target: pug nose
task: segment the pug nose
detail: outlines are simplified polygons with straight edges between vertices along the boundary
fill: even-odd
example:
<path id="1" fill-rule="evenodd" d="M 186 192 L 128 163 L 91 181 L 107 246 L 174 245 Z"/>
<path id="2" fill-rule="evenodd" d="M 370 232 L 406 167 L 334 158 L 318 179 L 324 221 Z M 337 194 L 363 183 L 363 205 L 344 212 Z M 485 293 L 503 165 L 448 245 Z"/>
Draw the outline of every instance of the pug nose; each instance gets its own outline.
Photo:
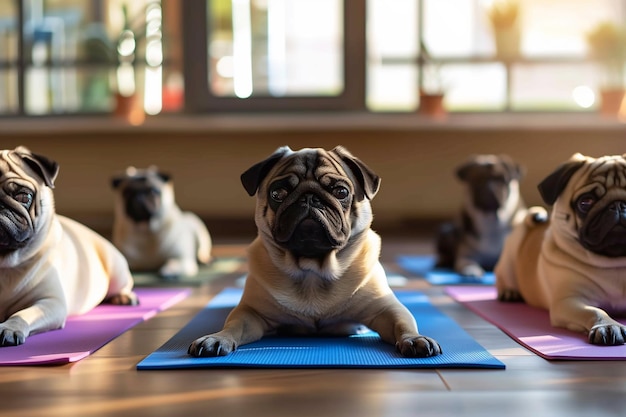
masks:
<path id="1" fill-rule="evenodd" d="M 616 212 L 616 215 L 619 216 L 619 217 L 622 222 L 626 221 L 626 202 L 624 201 L 615 201 L 610 204 L 609 209 L 610 210 Z"/>
<path id="2" fill-rule="evenodd" d="M 301 197 L 300 202 L 304 205 L 315 207 L 320 207 L 321 205 L 321 201 L 317 195 L 313 194 L 305 194 Z"/>
<path id="3" fill-rule="evenodd" d="M 609 207 L 610 210 L 614 210 L 618 212 L 625 212 L 626 210 L 626 202 L 622 201 L 613 201 Z"/>

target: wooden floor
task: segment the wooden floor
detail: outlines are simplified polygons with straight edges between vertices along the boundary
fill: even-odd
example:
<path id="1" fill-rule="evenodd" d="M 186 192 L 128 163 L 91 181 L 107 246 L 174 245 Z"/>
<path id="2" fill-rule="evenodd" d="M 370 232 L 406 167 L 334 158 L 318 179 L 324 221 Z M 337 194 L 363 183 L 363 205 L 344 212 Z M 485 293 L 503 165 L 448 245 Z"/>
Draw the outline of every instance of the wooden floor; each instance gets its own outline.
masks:
<path id="1" fill-rule="evenodd" d="M 232 370 L 135 371 L 136 364 L 170 338 L 200 310 L 212 296 L 233 282 L 234 277 L 217 280 L 195 290 L 191 297 L 122 335 L 89 357 L 75 364 L 46 367 L 0 367 L 0 416 L 38 417 L 55 416 L 237 416 L 263 417 L 348 416 L 352 417 L 399 416 L 550 416 L 626 416 L 626 361 L 546 361 L 521 347 L 500 331 L 444 295 L 441 288 L 430 287 L 421 280 L 411 280 L 409 285 L 429 294 L 433 303 L 454 319 L 495 356 L 506 364 L 506 370 L 370 370 L 366 369 L 306 370 Z M 425 242 L 383 240 L 383 260 L 391 261 L 397 253 L 417 253 L 431 250 Z M 244 246 L 239 244 L 220 244 L 215 247 L 215 256 L 243 254 Z"/>

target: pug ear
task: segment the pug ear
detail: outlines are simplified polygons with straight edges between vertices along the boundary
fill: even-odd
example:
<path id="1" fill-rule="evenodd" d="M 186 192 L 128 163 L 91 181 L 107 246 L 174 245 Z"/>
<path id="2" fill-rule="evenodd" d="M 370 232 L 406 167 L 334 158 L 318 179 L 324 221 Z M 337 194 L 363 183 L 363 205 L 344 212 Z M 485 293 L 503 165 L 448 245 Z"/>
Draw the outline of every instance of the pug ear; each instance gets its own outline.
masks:
<path id="1" fill-rule="evenodd" d="M 468 178 L 469 174 L 473 168 L 474 169 L 478 164 L 474 157 L 471 158 L 466 162 L 457 167 L 456 171 L 455 172 L 456 177 L 462 181 L 466 181 Z"/>
<path id="2" fill-rule="evenodd" d="M 277 149 L 274 153 L 264 160 L 255 164 L 243 173 L 240 178 L 243 186 L 250 196 L 254 196 L 256 193 L 260 184 L 270 171 L 283 156 L 293 152 L 288 146 L 284 146 Z"/>
<path id="3" fill-rule="evenodd" d="M 26 147 L 20 146 L 15 149 L 16 154 L 34 171 L 43 179 L 45 184 L 50 188 L 54 188 L 54 183 L 59 171 L 59 164 L 56 162 L 46 157 L 29 151 Z"/>
<path id="4" fill-rule="evenodd" d="M 564 189 L 575 172 L 585 164 L 586 159 L 582 154 L 578 153 L 572 156 L 568 161 L 562 164 L 552 173 L 541 182 L 538 186 L 540 194 L 545 203 L 550 205 L 554 204 L 558 197 Z"/>
<path id="5" fill-rule="evenodd" d="M 125 178 L 127 177 L 125 176 L 115 176 L 111 178 L 111 186 L 113 189 L 117 189 Z"/>
<path id="6" fill-rule="evenodd" d="M 370 200 L 375 196 L 379 189 L 381 181 L 381 179 L 377 174 L 358 158 L 353 155 L 345 148 L 341 146 L 336 146 L 331 152 L 335 153 L 345 163 L 355 176 L 361 187 L 364 191 L 364 195 Z"/>
<path id="7" fill-rule="evenodd" d="M 512 179 L 520 180 L 525 176 L 526 172 L 525 168 L 513 160 L 509 155 L 505 154 L 501 154 L 497 156 L 501 159 L 501 160 L 509 173 Z"/>

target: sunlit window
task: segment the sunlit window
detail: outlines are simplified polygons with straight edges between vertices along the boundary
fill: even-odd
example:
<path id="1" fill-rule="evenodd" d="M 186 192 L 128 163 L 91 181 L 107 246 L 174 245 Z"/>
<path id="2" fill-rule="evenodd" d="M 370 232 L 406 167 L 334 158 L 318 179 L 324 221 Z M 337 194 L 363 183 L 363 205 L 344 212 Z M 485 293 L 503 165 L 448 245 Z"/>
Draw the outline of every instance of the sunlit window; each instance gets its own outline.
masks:
<path id="1" fill-rule="evenodd" d="M 619 108 L 626 83 L 626 2 L 619 0 L 188 0 L 180 1 L 132 0 L 0 0 L 0 115 L 122 114 L 132 123 L 141 123 L 147 116 L 170 112 L 225 112 L 310 110 L 327 111 L 416 112 L 426 107 L 427 99 L 439 98 L 447 112 L 603 111 L 611 96 Z"/>
<path id="2" fill-rule="evenodd" d="M 255 95 L 267 96 L 338 95 L 343 89 L 343 20 L 341 0 L 218 0 L 210 2 L 209 17 L 209 68 L 210 88 L 215 95 L 245 98 Z"/>
<path id="3" fill-rule="evenodd" d="M 446 107 L 453 111 L 522 110 L 582 110 L 595 106 L 593 98 L 603 86 L 604 68 L 592 59 L 588 37 L 597 26 L 607 22 L 623 28 L 626 4 L 618 0 L 587 1 L 583 0 L 421 0 L 397 0 L 391 8 L 386 0 L 368 0 L 368 107 L 374 110 L 413 110 L 419 106 L 419 89 L 444 94 Z M 419 65 L 420 41 L 424 44 L 430 58 Z M 618 74 L 619 83 L 623 85 L 623 74 Z M 581 99 L 580 91 L 586 91 L 585 99 Z"/>

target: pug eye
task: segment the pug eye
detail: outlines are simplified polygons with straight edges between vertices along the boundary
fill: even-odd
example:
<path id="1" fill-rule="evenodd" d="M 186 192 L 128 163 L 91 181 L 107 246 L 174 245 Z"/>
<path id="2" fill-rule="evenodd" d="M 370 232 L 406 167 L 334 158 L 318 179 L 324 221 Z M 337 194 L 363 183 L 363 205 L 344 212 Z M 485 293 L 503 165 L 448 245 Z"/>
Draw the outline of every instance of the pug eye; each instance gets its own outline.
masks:
<path id="1" fill-rule="evenodd" d="M 342 200 L 348 197 L 349 193 L 348 189 L 342 186 L 339 186 L 332 189 L 332 195 L 336 198 L 340 200 Z"/>
<path id="2" fill-rule="evenodd" d="M 20 191 L 13 196 L 14 200 L 28 208 L 30 207 L 33 201 L 33 193 L 25 191 Z"/>
<path id="3" fill-rule="evenodd" d="M 594 204 L 595 204 L 596 200 L 593 196 L 587 195 L 585 195 L 580 197 L 577 201 L 576 206 L 579 212 L 585 214 L 587 214 L 591 209 Z"/>
<path id="4" fill-rule="evenodd" d="M 280 203 L 281 202 L 287 197 L 288 193 L 288 191 L 284 188 L 279 188 L 272 190 L 270 193 L 271 198 L 275 201 Z"/>

